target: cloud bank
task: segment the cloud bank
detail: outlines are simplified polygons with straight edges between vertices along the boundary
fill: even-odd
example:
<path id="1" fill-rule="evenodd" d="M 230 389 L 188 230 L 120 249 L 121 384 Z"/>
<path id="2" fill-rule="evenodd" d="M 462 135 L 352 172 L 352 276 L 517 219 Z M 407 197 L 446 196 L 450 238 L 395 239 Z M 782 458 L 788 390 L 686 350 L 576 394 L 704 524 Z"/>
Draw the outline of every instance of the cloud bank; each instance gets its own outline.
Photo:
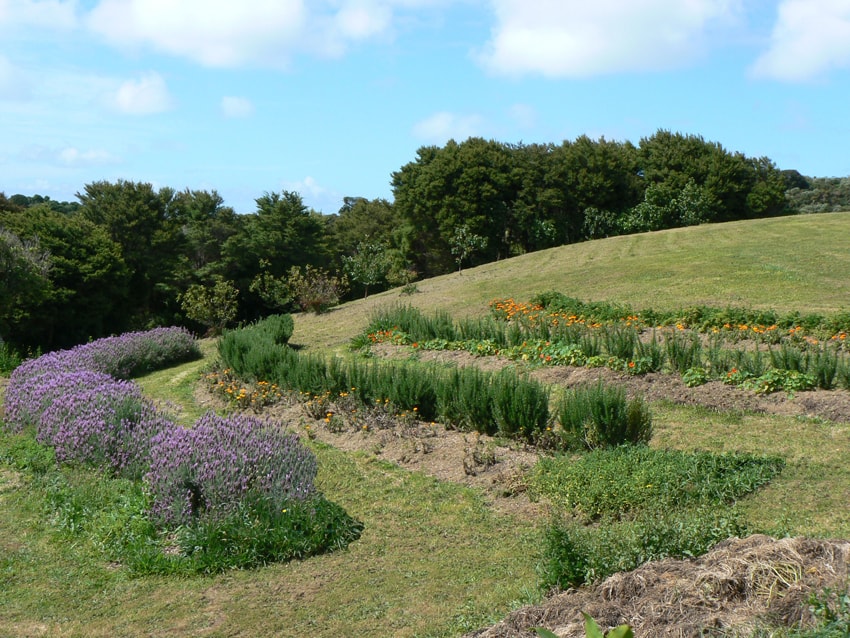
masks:
<path id="1" fill-rule="evenodd" d="M 757 59 L 751 70 L 755 76 L 791 82 L 804 81 L 817 78 L 834 69 L 850 68 L 850 3 L 845 0 L 784 0 L 779 7 L 777 21 L 773 29 L 769 49 Z"/>
<path id="2" fill-rule="evenodd" d="M 701 54 L 706 46 L 706 31 L 716 23 L 735 20 L 740 4 L 734 0 L 647 0 L 628 2 L 617 0 L 493 0 L 496 21 L 491 38 L 478 57 L 482 65 L 493 74 L 502 75 L 538 74 L 549 77 L 581 77 L 622 72 L 666 70 L 685 64 Z"/>

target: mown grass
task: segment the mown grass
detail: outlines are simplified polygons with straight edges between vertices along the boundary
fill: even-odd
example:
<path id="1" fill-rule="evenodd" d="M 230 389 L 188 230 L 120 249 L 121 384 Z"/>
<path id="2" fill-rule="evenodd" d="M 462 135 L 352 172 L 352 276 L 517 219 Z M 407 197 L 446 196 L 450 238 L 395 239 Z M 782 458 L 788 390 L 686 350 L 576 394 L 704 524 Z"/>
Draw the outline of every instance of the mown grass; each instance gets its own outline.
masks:
<path id="1" fill-rule="evenodd" d="M 331 448 L 316 445 L 320 466 L 319 486 L 326 496 L 367 524 L 362 537 L 347 550 L 251 571 L 234 571 L 220 576 L 171 579 L 159 577 L 129 578 L 123 567 L 106 563 L 96 547 L 56 536 L 37 494 L 27 491 L 25 477 L 5 469 L 0 477 L 0 537 L 3 543 L 0 570 L 4 577 L 0 594 L 0 636 L 48 635 L 77 636 L 149 635 L 332 636 L 453 636 L 493 621 L 517 604 L 532 601 L 537 532 L 532 522 L 508 521 L 489 510 L 477 492 L 406 471 L 364 455 L 349 456 Z"/>
<path id="2" fill-rule="evenodd" d="M 637 309 L 651 308 L 670 310 L 689 305 L 736 306 L 829 314 L 850 307 L 850 253 L 846 247 L 847 230 L 850 226 L 850 212 L 843 212 L 716 224 L 605 239 L 540 251 L 417 283 L 418 293 L 400 298 L 429 314 L 443 309 L 457 319 L 487 313 L 487 302 L 499 297 L 526 301 L 539 292 L 554 290 L 587 301 L 605 300 L 626 303 Z M 323 315 L 297 315 L 292 343 L 312 349 L 342 351 L 349 338 L 364 331 L 374 308 L 400 301 L 398 289 L 352 302 Z"/>
<path id="3" fill-rule="evenodd" d="M 109 563 L 97 547 L 58 536 L 39 494 L 28 489 L 26 474 L 0 463 L 0 636 L 419 636 L 455 636 L 501 618 L 510 609 L 538 598 L 536 567 L 540 557 L 543 522 L 495 515 L 479 492 L 399 469 L 364 454 L 349 454 L 313 443 L 319 459 L 319 486 L 326 496 L 365 524 L 363 536 L 344 551 L 249 571 L 233 571 L 212 577 L 130 577 L 122 566 Z M 850 212 L 708 226 L 598 241 L 541 252 L 419 283 L 420 292 L 405 299 L 426 311 L 445 310 L 457 318 L 486 314 L 488 300 L 513 296 L 522 301 L 551 288 L 581 299 L 622 301 L 637 307 L 676 307 L 689 304 L 732 305 L 830 313 L 842 309 L 850 297 L 850 261 L 845 238 Z M 697 408 L 655 403 L 652 446 L 687 450 L 732 451 L 782 455 L 787 463 L 780 477 L 741 504 L 753 526 L 779 533 L 850 538 L 850 426 L 789 417 L 717 413 Z M 314 352 L 342 351 L 350 338 L 364 330 L 373 307 L 399 300 L 393 291 L 348 304 L 323 316 L 297 315 L 292 343 Z M 175 404 L 181 422 L 191 422 L 206 409 L 193 401 L 193 382 L 206 363 L 198 360 L 138 380 L 148 394 Z"/>
<path id="4" fill-rule="evenodd" d="M 657 403 L 653 406 L 654 422 L 653 446 L 687 450 L 709 450 L 715 452 L 743 452 L 782 456 L 787 461 L 784 470 L 770 484 L 742 502 L 747 517 L 756 527 L 778 535 L 833 537 L 850 538 L 850 459 L 850 424 L 836 424 L 817 419 L 747 413 L 720 413 L 702 408 Z"/>

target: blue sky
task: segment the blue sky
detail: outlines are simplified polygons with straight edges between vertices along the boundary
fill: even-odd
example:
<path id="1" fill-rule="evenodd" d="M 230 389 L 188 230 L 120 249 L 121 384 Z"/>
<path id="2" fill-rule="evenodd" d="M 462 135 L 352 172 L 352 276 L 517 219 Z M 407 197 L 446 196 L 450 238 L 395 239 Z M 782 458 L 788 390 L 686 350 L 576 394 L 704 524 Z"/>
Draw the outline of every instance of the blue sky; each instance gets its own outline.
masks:
<path id="1" fill-rule="evenodd" d="M 150 182 L 159 187 L 217 190 L 238 213 L 255 211 L 254 199 L 269 191 L 299 191 L 308 206 L 325 213 L 337 212 L 345 195 L 391 199 L 390 174 L 414 158 L 418 147 L 476 136 L 507 142 L 556 142 L 585 135 L 635 143 L 659 129 L 695 134 L 751 156 L 768 156 L 779 166 L 813 176 L 850 176 L 850 0 L 304 0 L 0 0 L 0 192 L 47 195 L 69 201 L 91 181 L 123 179 Z"/>

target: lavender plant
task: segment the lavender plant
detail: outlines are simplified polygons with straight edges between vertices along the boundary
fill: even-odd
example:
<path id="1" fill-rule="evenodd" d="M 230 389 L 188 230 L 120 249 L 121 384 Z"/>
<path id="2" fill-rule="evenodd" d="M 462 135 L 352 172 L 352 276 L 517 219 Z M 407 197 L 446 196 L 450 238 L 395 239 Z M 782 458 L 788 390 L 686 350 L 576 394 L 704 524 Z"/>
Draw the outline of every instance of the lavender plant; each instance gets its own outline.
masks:
<path id="1" fill-rule="evenodd" d="M 175 427 L 160 433 L 153 438 L 150 459 L 150 468 L 145 478 L 153 500 L 150 513 L 154 520 L 166 527 L 190 524 L 199 520 L 222 520 L 237 512 L 241 502 L 265 501 L 273 511 L 284 509 L 289 501 L 305 501 L 317 495 L 314 485 L 317 468 L 316 458 L 293 434 L 286 434 L 276 427 L 256 417 L 244 416 L 221 417 L 209 412 L 190 429 Z"/>

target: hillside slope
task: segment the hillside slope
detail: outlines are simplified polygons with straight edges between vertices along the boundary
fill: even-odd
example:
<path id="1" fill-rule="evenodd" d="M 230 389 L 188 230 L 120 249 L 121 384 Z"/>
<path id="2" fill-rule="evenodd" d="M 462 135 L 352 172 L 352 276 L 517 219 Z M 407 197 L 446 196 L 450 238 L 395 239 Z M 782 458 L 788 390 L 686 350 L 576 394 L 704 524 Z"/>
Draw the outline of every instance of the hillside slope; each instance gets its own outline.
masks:
<path id="1" fill-rule="evenodd" d="M 555 290 L 583 300 L 610 300 L 629 304 L 636 308 L 671 309 L 688 305 L 741 306 L 791 311 L 832 313 L 850 306 L 850 212 L 845 212 L 723 223 L 603 239 L 541 251 L 419 282 L 419 293 L 402 297 L 396 289 L 342 305 L 326 315 L 298 315 L 293 342 L 309 348 L 339 350 L 350 337 L 366 327 L 370 312 L 379 305 L 397 303 L 411 304 L 427 311 L 446 310 L 456 317 L 485 313 L 490 299 L 512 297 L 521 301 L 545 290 Z"/>

